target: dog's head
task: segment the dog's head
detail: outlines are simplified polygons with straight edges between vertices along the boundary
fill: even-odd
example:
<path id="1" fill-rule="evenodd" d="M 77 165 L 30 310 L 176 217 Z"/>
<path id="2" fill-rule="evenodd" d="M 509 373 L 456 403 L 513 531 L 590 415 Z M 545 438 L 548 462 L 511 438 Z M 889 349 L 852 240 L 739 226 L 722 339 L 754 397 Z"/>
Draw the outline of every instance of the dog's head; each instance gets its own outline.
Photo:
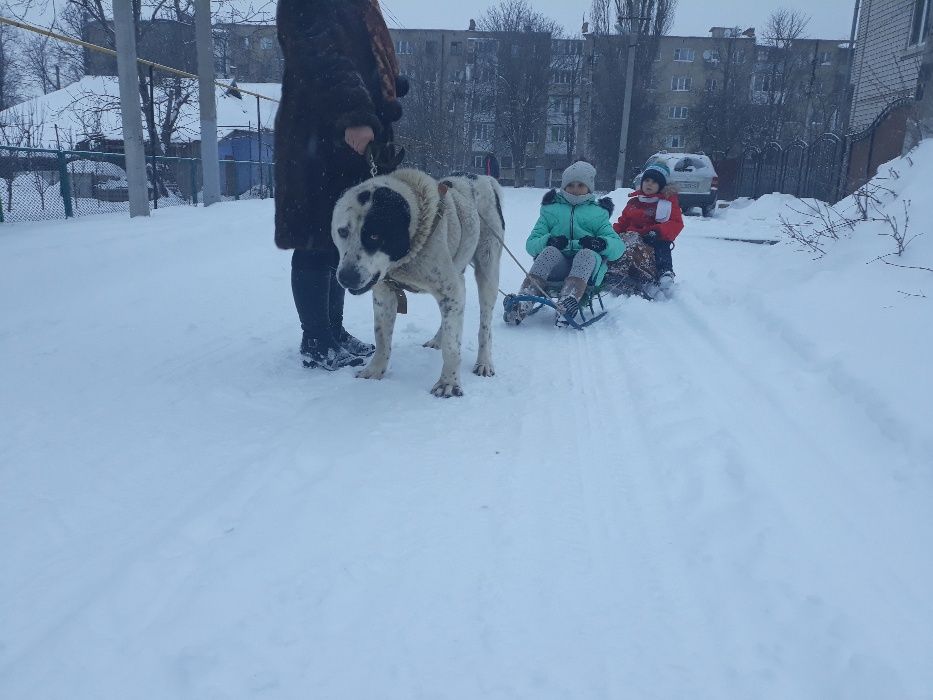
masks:
<path id="1" fill-rule="evenodd" d="M 385 277 L 392 265 L 407 256 L 411 249 L 412 208 L 405 196 L 379 178 L 350 189 L 342 196 L 335 207 L 332 225 L 332 236 L 340 254 L 337 276 L 337 281 L 353 295 L 364 294 Z"/>

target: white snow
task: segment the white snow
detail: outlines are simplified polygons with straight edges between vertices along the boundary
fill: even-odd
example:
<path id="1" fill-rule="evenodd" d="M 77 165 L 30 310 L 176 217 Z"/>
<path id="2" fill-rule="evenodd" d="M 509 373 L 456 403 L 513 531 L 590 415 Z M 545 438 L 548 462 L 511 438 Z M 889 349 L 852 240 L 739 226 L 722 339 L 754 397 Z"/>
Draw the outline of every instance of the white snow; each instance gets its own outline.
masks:
<path id="1" fill-rule="evenodd" d="M 582 333 L 555 329 L 542 314 L 520 328 L 495 327 L 496 378 L 485 381 L 468 374 L 476 348 L 477 304 L 470 296 L 464 356 L 466 398 L 443 402 L 428 395 L 441 359 L 420 344 L 434 334 L 438 317 L 434 301 L 417 296 L 399 322 L 390 374 L 380 383 L 302 369 L 296 355 L 299 334 L 289 288 L 289 256 L 272 246 L 272 203 L 261 201 L 162 210 L 143 222 L 114 215 L 0 227 L 0 654 L 0 697 L 21 700 L 313 698 L 441 699 L 928 699 L 933 696 L 933 510 L 931 300 L 898 292 L 933 294 L 930 273 L 867 262 L 889 249 L 876 224 L 865 224 L 816 262 L 790 244 L 754 245 L 719 239 L 781 237 L 775 218 L 785 202 L 767 198 L 707 220 L 692 216 L 676 250 L 678 296 L 666 303 L 612 299 L 610 318 Z M 933 143 L 924 143 L 896 184 L 900 197 L 913 199 L 913 223 L 920 233 L 933 217 L 933 202 L 922 196 L 933 175 Z M 543 192 L 506 190 L 509 240 L 520 254 Z M 369 297 L 348 300 L 348 327 L 371 339 Z M 933 240 L 916 239 L 903 263 L 933 267 Z M 516 289 L 522 274 L 506 258 L 502 287 Z"/>

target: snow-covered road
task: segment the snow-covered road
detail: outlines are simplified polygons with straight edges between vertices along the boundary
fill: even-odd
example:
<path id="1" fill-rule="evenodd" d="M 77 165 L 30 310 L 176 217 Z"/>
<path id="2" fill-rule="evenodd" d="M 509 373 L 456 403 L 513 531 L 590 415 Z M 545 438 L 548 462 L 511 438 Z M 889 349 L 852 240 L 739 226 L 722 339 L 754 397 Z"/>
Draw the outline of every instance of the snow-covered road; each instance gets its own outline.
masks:
<path id="1" fill-rule="evenodd" d="M 289 257 L 271 247 L 271 202 L 241 202 L 208 210 L 172 209 L 132 225 L 118 215 L 0 229 L 0 697 L 13 700 L 318 699 L 349 700 L 474 699 L 933 699 L 933 479 L 928 377 L 905 379 L 900 365 L 921 347 L 880 356 L 894 332 L 910 340 L 921 299 L 879 294 L 880 284 L 849 289 L 843 268 L 819 267 L 791 248 L 724 242 L 716 237 L 774 236 L 774 224 L 735 210 L 712 222 L 692 217 L 677 249 L 678 296 L 665 304 L 613 299 L 610 318 L 583 333 L 554 329 L 543 314 L 519 328 L 495 327 L 496 379 L 465 378 L 466 398 L 441 402 L 429 395 L 441 358 L 420 346 L 436 330 L 437 310 L 431 299 L 412 298 L 410 315 L 399 319 L 391 372 L 381 383 L 303 370 L 296 359 L 298 332 L 288 284 Z M 541 191 L 506 191 L 509 238 L 518 251 L 537 213 Z M 349 302 L 350 329 L 371 338 L 369 297 Z M 472 365 L 478 309 L 470 296 L 464 363 Z M 514 289 L 522 275 L 505 259 L 502 285 Z"/>

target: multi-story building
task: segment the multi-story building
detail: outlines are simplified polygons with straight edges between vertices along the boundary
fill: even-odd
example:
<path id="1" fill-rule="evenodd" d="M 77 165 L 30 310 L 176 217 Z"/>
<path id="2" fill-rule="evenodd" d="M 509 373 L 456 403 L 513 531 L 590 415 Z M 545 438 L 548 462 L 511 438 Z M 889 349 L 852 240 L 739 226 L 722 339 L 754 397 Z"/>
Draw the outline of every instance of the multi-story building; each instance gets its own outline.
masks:
<path id="1" fill-rule="evenodd" d="M 249 23 L 226 23 L 214 25 L 214 48 L 218 74 L 225 78 L 234 78 L 243 83 L 276 83 L 281 81 L 284 61 L 277 38 L 277 30 L 275 24 Z"/>
<path id="2" fill-rule="evenodd" d="M 700 103 L 704 94 L 721 90 L 726 79 L 737 80 L 744 85 L 749 104 L 759 108 L 757 112 L 767 127 L 762 136 L 785 143 L 797 137 L 808 141 L 827 131 L 841 131 L 844 127 L 848 101 L 847 81 L 851 52 L 846 40 L 798 39 L 787 49 L 757 43 L 754 30 L 740 32 L 714 27 L 709 37 L 689 37 L 667 36 L 661 38 L 653 78 L 653 85 L 659 120 L 663 126 L 656 138 L 656 145 L 673 151 L 700 149 L 691 126 L 691 113 Z"/>
<path id="3" fill-rule="evenodd" d="M 412 82 L 412 91 L 405 101 L 405 116 L 397 131 L 416 164 L 438 173 L 460 168 L 481 170 L 489 166 L 490 156 L 494 156 L 504 182 L 522 181 L 553 180 L 580 151 L 582 130 L 581 111 L 587 77 L 583 40 L 552 40 L 549 34 L 538 33 L 482 32 L 474 28 L 465 31 L 441 30 L 391 29 L 402 70 Z"/>
<path id="4" fill-rule="evenodd" d="M 281 82 L 283 60 L 274 24 L 248 23 L 223 23 L 214 25 L 214 49 L 218 77 L 233 78 L 245 83 Z M 194 24 L 158 19 L 142 23 L 137 51 L 140 57 L 174 68 L 192 73 L 197 72 L 197 57 Z M 116 60 L 112 56 L 95 51 L 85 50 L 84 62 L 86 75 L 116 76 L 117 72 Z M 112 28 L 90 20 L 85 26 L 83 34 L 86 41 L 106 47 L 110 45 Z"/>

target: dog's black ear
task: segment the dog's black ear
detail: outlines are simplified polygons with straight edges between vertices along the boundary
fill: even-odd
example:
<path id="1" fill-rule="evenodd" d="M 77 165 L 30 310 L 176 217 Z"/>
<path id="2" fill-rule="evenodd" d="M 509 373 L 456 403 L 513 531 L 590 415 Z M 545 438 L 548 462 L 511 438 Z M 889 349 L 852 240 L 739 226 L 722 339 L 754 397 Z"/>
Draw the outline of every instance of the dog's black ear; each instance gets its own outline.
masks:
<path id="1" fill-rule="evenodd" d="M 365 217 L 361 233 L 361 239 L 364 249 L 372 253 L 381 251 L 387 254 L 394 263 L 400 260 L 410 253 L 410 237 L 411 211 L 408 203 L 398 192 L 387 187 L 379 187 L 373 193 L 371 206 Z"/>

